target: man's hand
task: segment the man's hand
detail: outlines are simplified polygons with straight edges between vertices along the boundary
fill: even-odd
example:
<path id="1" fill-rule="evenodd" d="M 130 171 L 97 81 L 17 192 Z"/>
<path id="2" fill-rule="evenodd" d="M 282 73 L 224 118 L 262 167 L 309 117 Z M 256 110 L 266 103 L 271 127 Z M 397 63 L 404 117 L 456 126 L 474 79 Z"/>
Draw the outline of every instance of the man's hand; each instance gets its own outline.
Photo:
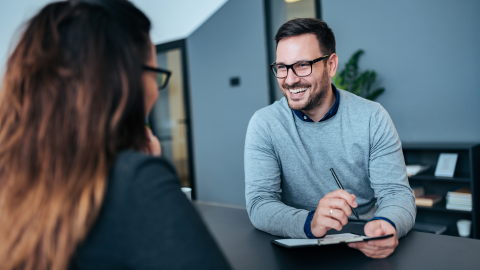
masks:
<path id="1" fill-rule="evenodd" d="M 365 235 L 370 237 L 394 234 L 394 236 L 386 239 L 380 240 L 376 240 L 365 242 L 352 243 L 348 244 L 349 247 L 357 249 L 364 253 L 366 256 L 377 259 L 385 258 L 392 254 L 397 246 L 398 242 L 397 233 L 395 229 L 389 222 L 382 220 L 374 220 L 367 223 L 364 228 Z"/>
<path id="2" fill-rule="evenodd" d="M 314 236 L 321 237 L 325 235 L 328 230 L 333 229 L 340 231 L 348 222 L 348 218 L 352 213 L 350 206 L 354 208 L 358 207 L 356 201 L 355 203 L 356 196 L 341 189 L 337 190 L 327 194 L 320 200 L 311 223 L 311 230 Z"/>
<path id="3" fill-rule="evenodd" d="M 161 148 L 160 143 L 157 137 L 153 135 L 153 134 L 150 128 L 146 126 L 146 130 L 148 142 L 145 152 L 146 154 L 159 157 L 161 154 Z"/>

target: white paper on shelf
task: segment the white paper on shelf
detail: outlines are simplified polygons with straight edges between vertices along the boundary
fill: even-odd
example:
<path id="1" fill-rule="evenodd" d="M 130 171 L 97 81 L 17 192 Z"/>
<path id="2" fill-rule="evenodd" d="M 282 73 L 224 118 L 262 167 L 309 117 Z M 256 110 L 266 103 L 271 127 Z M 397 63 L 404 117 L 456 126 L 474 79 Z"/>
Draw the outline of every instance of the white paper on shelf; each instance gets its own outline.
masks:
<path id="1" fill-rule="evenodd" d="M 435 176 L 444 177 L 453 177 L 457 160 L 458 158 L 458 154 L 456 153 L 441 153 L 437 164 L 435 172 Z"/>
<path id="2" fill-rule="evenodd" d="M 454 210 L 471 211 L 472 209 L 472 207 L 471 206 L 467 206 L 455 204 L 447 204 L 446 207 L 447 209 Z"/>
<path id="3" fill-rule="evenodd" d="M 413 176 L 425 171 L 429 169 L 430 165 L 406 165 L 407 175 L 409 176 Z"/>
<path id="4" fill-rule="evenodd" d="M 455 204 L 468 205 L 472 205 L 472 199 L 470 198 L 461 198 L 447 197 L 447 203 Z"/>

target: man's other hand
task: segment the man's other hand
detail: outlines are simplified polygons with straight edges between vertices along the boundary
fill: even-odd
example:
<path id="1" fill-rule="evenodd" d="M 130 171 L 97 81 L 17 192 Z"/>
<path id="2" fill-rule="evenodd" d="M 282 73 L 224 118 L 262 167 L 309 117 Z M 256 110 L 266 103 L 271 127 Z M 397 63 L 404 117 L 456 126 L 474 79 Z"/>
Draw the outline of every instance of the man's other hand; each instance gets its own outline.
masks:
<path id="1" fill-rule="evenodd" d="M 385 258 L 392 254 L 398 245 L 398 239 L 396 230 L 389 222 L 382 220 L 374 220 L 367 223 L 364 228 L 365 235 L 371 237 L 394 234 L 394 236 L 386 239 L 380 240 L 376 240 L 365 242 L 352 243 L 348 244 L 349 247 L 357 249 L 364 253 L 366 256 L 377 259 Z"/>
<path id="2" fill-rule="evenodd" d="M 311 223 L 311 230 L 314 236 L 321 237 L 325 235 L 328 230 L 335 229 L 339 232 L 348 222 L 348 217 L 353 213 L 350 207 L 356 208 L 357 204 L 355 200 L 356 196 L 341 189 L 339 189 L 325 195 L 319 202 Z"/>

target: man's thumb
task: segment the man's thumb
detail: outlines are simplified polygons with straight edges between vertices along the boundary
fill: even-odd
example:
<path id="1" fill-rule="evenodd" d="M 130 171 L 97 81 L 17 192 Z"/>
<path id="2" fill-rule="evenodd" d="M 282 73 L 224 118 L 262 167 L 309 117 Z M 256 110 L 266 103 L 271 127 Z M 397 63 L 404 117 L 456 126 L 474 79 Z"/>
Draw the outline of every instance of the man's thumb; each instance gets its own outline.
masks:
<path id="1" fill-rule="evenodd" d="M 380 228 L 379 228 L 374 231 L 374 235 L 375 237 L 377 236 L 381 236 L 385 234 L 383 230 Z"/>

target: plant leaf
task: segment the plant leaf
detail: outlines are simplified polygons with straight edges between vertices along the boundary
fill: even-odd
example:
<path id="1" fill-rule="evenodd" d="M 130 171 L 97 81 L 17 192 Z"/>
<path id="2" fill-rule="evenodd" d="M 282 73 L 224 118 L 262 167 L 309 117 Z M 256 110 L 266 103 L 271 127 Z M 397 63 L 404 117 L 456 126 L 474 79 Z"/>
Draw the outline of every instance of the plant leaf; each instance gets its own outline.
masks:
<path id="1" fill-rule="evenodd" d="M 370 95 L 370 91 L 372 86 L 375 82 L 376 78 L 376 72 L 374 71 L 366 70 L 360 74 L 356 82 L 357 86 L 360 90 L 361 96 L 366 97 Z"/>
<path id="2" fill-rule="evenodd" d="M 371 88 L 375 83 L 377 77 L 377 73 L 372 70 L 367 70 L 359 74 L 359 68 L 358 63 L 360 57 L 364 52 L 361 48 L 352 55 L 345 65 L 344 69 L 336 74 L 332 79 L 335 86 L 339 88 L 350 92 L 356 95 L 372 100 L 376 99 L 379 95 L 383 93 L 385 89 L 383 88 L 376 89 L 375 91 L 371 92 Z"/>
<path id="3" fill-rule="evenodd" d="M 372 93 L 366 97 L 368 98 L 366 99 L 374 101 L 375 99 L 385 91 L 385 88 L 379 88 L 375 90 Z"/>
<path id="4" fill-rule="evenodd" d="M 339 77 L 340 81 L 342 85 L 341 87 L 346 90 L 350 92 L 352 92 L 356 91 L 354 88 L 354 82 L 357 76 L 358 72 L 358 64 L 359 58 L 364 52 L 364 51 L 360 49 L 360 50 L 356 51 L 345 65 L 345 68 L 340 72 Z"/>

